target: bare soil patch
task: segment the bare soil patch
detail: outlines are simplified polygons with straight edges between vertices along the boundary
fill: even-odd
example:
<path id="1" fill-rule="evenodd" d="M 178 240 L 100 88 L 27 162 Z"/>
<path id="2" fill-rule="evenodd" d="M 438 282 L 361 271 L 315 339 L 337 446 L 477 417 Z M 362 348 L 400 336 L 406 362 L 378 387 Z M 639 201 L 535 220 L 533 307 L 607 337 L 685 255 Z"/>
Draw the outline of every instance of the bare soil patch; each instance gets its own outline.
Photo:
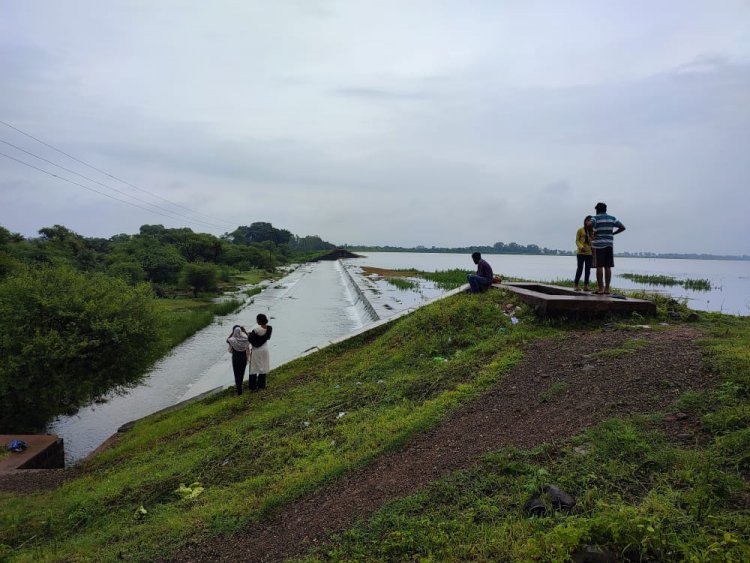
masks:
<path id="1" fill-rule="evenodd" d="M 713 377 L 704 367 L 699 347 L 694 342 L 700 335 L 691 327 L 678 326 L 655 330 L 574 331 L 564 338 L 536 341 L 527 346 L 523 362 L 511 371 L 491 390 L 456 412 L 436 427 L 417 436 L 400 450 L 380 457 L 366 467 L 347 475 L 318 491 L 281 508 L 268 519 L 251 525 L 240 534 L 190 544 L 175 556 L 175 561 L 275 561 L 303 554 L 311 547 L 325 541 L 329 534 L 349 528 L 358 520 L 368 518 L 387 502 L 413 494 L 428 483 L 448 473 L 471 466 L 480 455 L 508 446 L 528 448 L 544 443 L 562 441 L 603 420 L 618 416 L 667 410 L 683 392 L 710 387 Z M 665 430 L 688 440 L 698 429 L 697 421 L 681 414 L 665 420 Z"/>

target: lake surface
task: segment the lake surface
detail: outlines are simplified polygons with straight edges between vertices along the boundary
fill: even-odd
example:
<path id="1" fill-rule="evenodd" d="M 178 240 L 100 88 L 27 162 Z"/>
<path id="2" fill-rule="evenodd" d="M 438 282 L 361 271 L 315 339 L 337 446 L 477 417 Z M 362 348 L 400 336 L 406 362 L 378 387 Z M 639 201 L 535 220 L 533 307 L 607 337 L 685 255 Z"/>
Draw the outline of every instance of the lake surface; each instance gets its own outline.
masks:
<path id="1" fill-rule="evenodd" d="M 272 369 L 312 348 L 351 334 L 377 318 L 386 318 L 402 310 L 415 307 L 445 293 L 431 282 L 422 279 L 416 291 L 403 291 L 383 280 L 362 275 L 360 267 L 366 265 L 384 268 L 415 268 L 426 272 L 457 268 L 475 271 L 470 256 L 462 254 L 422 253 L 367 253 L 365 258 L 302 265 L 280 280 L 267 286 L 238 312 L 219 319 L 178 346 L 167 356 L 155 364 L 141 385 L 120 394 L 110 393 L 105 402 L 88 405 L 72 416 L 60 417 L 47 430 L 64 438 L 67 464 L 74 463 L 89 454 L 126 422 L 140 418 L 215 388 L 233 385 L 231 359 L 225 341 L 233 325 L 254 326 L 257 313 L 266 313 L 275 331 L 269 343 Z M 617 277 L 617 273 L 660 274 L 679 278 L 708 279 L 714 287 L 710 292 L 689 291 L 679 286 L 658 288 L 678 298 L 687 298 L 691 308 L 740 315 L 750 315 L 750 262 L 617 258 L 612 285 L 621 289 L 652 288 Z M 575 272 L 575 257 L 500 255 L 486 255 L 487 259 L 497 274 L 541 281 L 572 279 Z M 361 302 L 364 295 L 369 304 Z"/>
<path id="2" fill-rule="evenodd" d="M 643 289 L 668 294 L 678 299 L 687 299 L 688 306 L 696 310 L 713 311 L 745 316 L 750 315 L 750 261 L 732 260 L 697 260 L 615 257 L 612 286 L 624 290 Z M 537 281 L 574 280 L 577 259 L 573 256 L 497 255 L 488 254 L 483 256 L 491 265 L 495 273 L 507 277 L 514 277 Z M 347 267 L 356 269 L 364 265 L 390 269 L 413 268 L 424 271 L 437 271 L 457 268 L 475 272 L 475 267 L 469 254 L 362 252 L 363 258 L 345 260 Z M 710 281 L 712 288 L 709 292 L 688 290 L 680 286 L 656 286 L 634 282 L 618 276 L 622 273 L 629 273 L 649 275 L 665 275 L 680 279 L 705 279 Z M 592 270 L 593 285 L 595 286 L 595 271 Z"/>

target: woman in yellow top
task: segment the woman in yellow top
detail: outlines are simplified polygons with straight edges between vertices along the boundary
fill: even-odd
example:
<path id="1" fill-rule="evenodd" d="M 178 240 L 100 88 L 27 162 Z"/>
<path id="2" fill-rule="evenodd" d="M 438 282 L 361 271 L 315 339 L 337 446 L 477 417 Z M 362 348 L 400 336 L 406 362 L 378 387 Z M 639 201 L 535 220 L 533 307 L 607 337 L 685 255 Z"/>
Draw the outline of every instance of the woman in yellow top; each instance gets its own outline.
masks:
<path id="1" fill-rule="evenodd" d="M 591 215 L 585 217 L 583 227 L 579 228 L 576 234 L 577 260 L 577 268 L 575 278 L 575 291 L 581 291 L 579 284 L 582 272 L 585 266 L 583 291 L 590 291 L 589 286 L 590 272 L 592 265 L 592 254 L 591 241 L 593 229 L 591 223 Z"/>

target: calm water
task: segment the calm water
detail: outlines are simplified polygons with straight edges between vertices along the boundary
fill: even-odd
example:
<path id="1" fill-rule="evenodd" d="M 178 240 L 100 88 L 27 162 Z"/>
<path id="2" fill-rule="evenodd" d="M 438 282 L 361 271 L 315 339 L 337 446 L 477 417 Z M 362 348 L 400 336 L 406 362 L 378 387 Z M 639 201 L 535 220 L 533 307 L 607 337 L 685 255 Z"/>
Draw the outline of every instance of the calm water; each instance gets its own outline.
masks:
<path id="1" fill-rule="evenodd" d="M 658 259 L 650 258 L 624 258 L 616 257 L 612 285 L 623 290 L 638 289 L 654 290 L 672 295 L 676 298 L 686 298 L 690 307 L 697 310 L 716 311 L 736 315 L 750 316 L 750 261 Z M 484 255 L 496 274 L 539 281 L 572 280 L 575 274 L 576 257 L 556 256 Z M 366 258 L 346 260 L 347 266 L 353 268 L 364 265 L 386 268 L 414 268 L 425 271 L 434 271 L 458 268 L 474 271 L 475 267 L 469 255 L 434 253 L 362 253 Z M 621 273 L 628 273 L 671 276 L 680 279 L 708 279 L 713 289 L 707 292 L 686 290 L 680 286 L 652 286 L 636 283 L 617 275 Z"/>
<path id="2" fill-rule="evenodd" d="M 171 354 L 159 361 L 147 376 L 143 384 L 122 394 L 111 394 L 105 403 L 88 405 L 74 415 L 57 419 L 47 431 L 64 437 L 67 463 L 73 463 L 85 457 L 126 422 L 143 417 L 214 388 L 233 384 L 231 361 L 225 341 L 233 325 L 253 326 L 257 313 L 265 313 L 274 327 L 273 338 L 269 341 L 272 369 L 311 348 L 352 333 L 373 320 L 372 310 L 382 319 L 445 293 L 430 282 L 421 282 L 418 291 L 402 291 L 387 282 L 362 276 L 359 268 L 364 265 L 387 268 L 413 268 L 430 271 L 458 268 L 474 271 L 470 256 L 461 254 L 393 253 L 370 253 L 364 258 L 304 265 L 277 282 L 268 286 L 239 312 L 225 317 L 200 331 L 173 350 Z M 701 278 L 710 280 L 714 288 L 708 292 L 687 291 L 678 286 L 658 288 L 678 298 L 688 298 L 691 308 L 743 315 L 750 315 L 750 263 L 741 261 L 664 260 L 652 259 L 617 258 L 613 286 L 624 289 L 646 287 L 615 276 L 619 272 L 669 275 L 680 279 Z M 574 257 L 491 255 L 486 257 L 497 274 L 542 281 L 571 279 L 576 271 Z M 344 269 L 349 272 L 372 308 L 365 308 Z"/>

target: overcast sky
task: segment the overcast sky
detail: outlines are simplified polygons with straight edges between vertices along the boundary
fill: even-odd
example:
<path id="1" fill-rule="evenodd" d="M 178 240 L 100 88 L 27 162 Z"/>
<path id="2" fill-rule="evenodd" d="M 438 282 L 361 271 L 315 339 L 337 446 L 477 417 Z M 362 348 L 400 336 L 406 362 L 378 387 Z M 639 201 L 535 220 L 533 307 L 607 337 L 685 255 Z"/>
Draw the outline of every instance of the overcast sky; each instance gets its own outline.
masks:
<path id="1" fill-rule="evenodd" d="M 745 0 L 547 0 L 393 0 L 154 1 L 6 0 L 0 1 L 0 120 L 111 175 L 104 175 L 0 123 L 0 152 L 111 196 L 107 197 L 0 156 L 0 225 L 30 237 L 45 225 L 62 224 L 85 236 L 109 236 L 155 223 L 219 234 L 256 221 L 267 221 L 300 235 L 316 234 L 334 243 L 458 246 L 506 241 L 574 250 L 574 233 L 599 200 L 628 227 L 616 240 L 616 250 L 750 254 L 750 3 Z M 6 143 L 59 164 L 96 182 L 53 166 Z M 158 213 L 116 201 L 113 196 Z"/>

